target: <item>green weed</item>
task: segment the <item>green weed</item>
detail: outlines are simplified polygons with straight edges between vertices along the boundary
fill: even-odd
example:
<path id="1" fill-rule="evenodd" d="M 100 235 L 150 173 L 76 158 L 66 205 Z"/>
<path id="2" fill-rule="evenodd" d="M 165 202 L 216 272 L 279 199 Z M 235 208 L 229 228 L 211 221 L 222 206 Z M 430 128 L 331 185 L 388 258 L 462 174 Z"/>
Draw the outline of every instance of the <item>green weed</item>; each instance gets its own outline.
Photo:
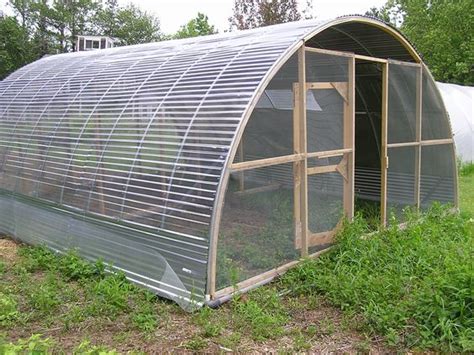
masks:
<path id="1" fill-rule="evenodd" d="M 264 289 L 262 288 L 250 293 L 250 297 L 244 301 L 238 299 L 232 300 L 233 319 L 237 326 L 243 329 L 247 329 L 255 340 L 263 340 L 280 336 L 284 333 L 283 325 L 288 321 L 289 317 L 275 289 Z"/>
<path id="2" fill-rule="evenodd" d="M 359 216 L 338 235 L 338 242 L 332 250 L 318 259 L 307 261 L 300 266 L 288 272 L 283 279 L 283 283 L 292 288 L 295 294 L 321 292 L 334 304 L 346 310 L 361 314 L 369 328 L 384 335 L 391 343 L 401 343 L 409 347 L 430 348 L 446 351 L 460 350 L 473 351 L 471 339 L 474 335 L 474 296 L 472 292 L 474 283 L 474 266 L 471 259 L 474 254 L 474 223 L 465 217 L 452 213 L 436 204 L 429 212 L 421 215 L 407 215 L 407 227 L 401 231 L 394 223 L 388 228 L 365 238 L 361 238 L 369 229 L 366 221 Z"/>
<path id="3" fill-rule="evenodd" d="M 10 294 L 0 293 L 0 324 L 3 328 L 10 325 L 17 320 L 20 314 L 18 310 L 18 304 L 15 296 Z"/>
<path id="4" fill-rule="evenodd" d="M 34 334 L 28 339 L 20 339 L 16 342 L 12 343 L 12 342 L 7 343 L 3 338 L 0 338 L 0 353 L 5 355 L 28 354 L 39 354 L 52 353 L 52 348 L 54 347 L 54 343 L 51 339 L 47 338 L 43 338 L 42 334 Z"/>
<path id="5" fill-rule="evenodd" d="M 467 176 L 474 175 L 474 163 L 464 163 L 458 160 L 458 167 L 459 175 L 463 177 L 463 176 Z"/>
<path id="6" fill-rule="evenodd" d="M 183 344 L 184 348 L 187 349 L 195 351 L 199 351 L 204 349 L 208 346 L 207 341 L 198 336 L 192 336 L 194 337 Z"/>
<path id="7" fill-rule="evenodd" d="M 116 350 L 110 350 L 106 348 L 108 347 L 97 345 L 92 345 L 90 341 L 91 340 L 84 340 L 74 349 L 73 354 L 77 355 L 81 354 L 82 355 L 113 355 L 118 354 Z"/>

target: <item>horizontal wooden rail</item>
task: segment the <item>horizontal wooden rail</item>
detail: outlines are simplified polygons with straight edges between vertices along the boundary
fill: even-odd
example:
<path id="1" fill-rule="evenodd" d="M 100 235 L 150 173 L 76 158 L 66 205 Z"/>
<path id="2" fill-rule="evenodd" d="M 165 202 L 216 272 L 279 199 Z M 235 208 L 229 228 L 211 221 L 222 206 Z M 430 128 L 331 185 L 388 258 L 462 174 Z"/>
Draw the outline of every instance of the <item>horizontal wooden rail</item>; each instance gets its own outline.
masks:
<path id="1" fill-rule="evenodd" d="M 277 157 L 261 159 L 244 162 L 241 162 L 232 164 L 230 168 L 232 172 L 249 170 L 252 169 L 270 166 L 298 161 L 305 159 L 305 154 L 293 154 L 291 155 L 281 156 Z"/>
<path id="2" fill-rule="evenodd" d="M 415 147 L 420 145 L 422 146 L 441 145 L 446 144 L 450 144 L 454 142 L 453 139 L 449 138 L 450 139 L 443 139 L 427 140 L 419 142 L 411 142 L 397 143 L 393 143 L 387 144 L 387 148 L 392 148 L 411 147 Z"/>
<path id="3" fill-rule="evenodd" d="M 346 52 L 340 51 L 329 50 L 318 48 L 309 47 L 305 46 L 304 49 L 305 51 L 315 53 L 330 55 L 335 56 L 340 56 L 352 58 L 354 55 L 354 54 L 350 52 Z"/>
<path id="4" fill-rule="evenodd" d="M 354 55 L 355 59 L 367 61 L 383 63 L 387 63 L 388 61 L 385 59 L 374 57 L 362 55 Z"/>
<path id="5" fill-rule="evenodd" d="M 406 142 L 402 143 L 391 143 L 387 144 L 387 148 L 395 148 L 408 147 L 412 147 L 420 145 L 420 143 L 418 142 Z"/>
<path id="6" fill-rule="evenodd" d="M 423 146 L 440 145 L 446 144 L 450 144 L 454 143 L 454 140 L 450 138 L 451 139 L 445 139 L 427 140 L 421 141 L 421 145 Z"/>
<path id="7" fill-rule="evenodd" d="M 314 152 L 307 153 L 307 158 L 325 158 L 341 156 L 352 152 L 352 148 L 348 148 L 344 149 L 332 150 L 328 151 Z"/>

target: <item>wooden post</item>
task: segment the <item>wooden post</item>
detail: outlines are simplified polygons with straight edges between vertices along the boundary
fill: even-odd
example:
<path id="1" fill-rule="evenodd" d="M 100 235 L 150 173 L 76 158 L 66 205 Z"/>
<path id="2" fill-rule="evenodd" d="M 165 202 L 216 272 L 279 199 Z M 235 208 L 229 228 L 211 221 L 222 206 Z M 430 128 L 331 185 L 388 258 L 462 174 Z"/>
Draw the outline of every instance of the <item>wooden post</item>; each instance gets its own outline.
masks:
<path id="1" fill-rule="evenodd" d="M 242 170 L 239 174 L 239 191 L 241 191 L 241 192 L 245 190 L 245 184 L 244 180 L 245 176 L 245 172 L 243 171 Z M 244 137 L 242 137 L 238 150 L 239 157 L 239 161 L 242 162 L 244 161 L 244 156 L 243 143 Z"/>
<path id="2" fill-rule="evenodd" d="M 381 213 L 381 223 L 384 227 L 386 225 L 387 209 L 387 182 L 388 164 L 389 166 L 388 157 L 387 147 L 388 107 L 388 91 L 389 69 L 389 63 L 383 64 L 382 79 L 382 111 L 381 134 L 381 204 L 380 209 Z"/>
<path id="3" fill-rule="evenodd" d="M 295 240 L 295 248 L 298 249 L 301 247 L 302 230 L 301 217 L 301 160 L 297 160 L 293 162 L 294 185 L 294 218 Z M 300 87 L 298 83 L 294 83 L 293 86 L 293 126 L 293 137 L 294 155 L 298 155 L 301 154 L 300 149 L 300 112 L 299 114 L 300 107 L 299 103 L 300 99 Z"/>
<path id="4" fill-rule="evenodd" d="M 420 189 L 421 167 L 421 144 L 422 135 L 421 131 L 422 119 L 422 69 L 421 65 L 417 68 L 416 81 L 416 141 L 418 144 L 415 149 L 416 149 L 415 156 L 415 187 L 414 185 L 415 192 L 414 201 L 415 205 L 419 210 L 420 206 Z"/>
<path id="5" fill-rule="evenodd" d="M 295 133 L 300 137 L 295 142 L 295 146 L 294 147 L 298 154 L 304 154 L 306 157 L 307 149 L 306 111 L 306 77 L 305 73 L 306 69 L 305 60 L 305 49 L 304 42 L 298 51 L 298 82 L 299 92 L 298 99 L 295 103 L 297 125 Z M 298 189 L 299 190 L 299 204 L 300 208 L 299 215 L 299 221 L 295 219 L 296 223 L 295 224 L 297 227 L 300 223 L 301 243 L 301 256 L 305 258 L 308 254 L 308 206 L 307 159 L 304 159 L 297 164 L 295 164 L 295 182 L 298 182 L 298 188 L 295 187 L 295 197 Z M 297 208 L 296 203 L 294 208 Z"/>
<path id="6" fill-rule="evenodd" d="M 353 57 L 349 59 L 348 68 L 347 100 L 344 107 L 344 149 L 351 149 L 351 153 L 347 153 L 347 178 L 344 182 L 344 208 L 347 218 L 352 219 L 354 215 L 354 178 L 355 156 L 354 138 L 355 132 L 355 58 Z"/>

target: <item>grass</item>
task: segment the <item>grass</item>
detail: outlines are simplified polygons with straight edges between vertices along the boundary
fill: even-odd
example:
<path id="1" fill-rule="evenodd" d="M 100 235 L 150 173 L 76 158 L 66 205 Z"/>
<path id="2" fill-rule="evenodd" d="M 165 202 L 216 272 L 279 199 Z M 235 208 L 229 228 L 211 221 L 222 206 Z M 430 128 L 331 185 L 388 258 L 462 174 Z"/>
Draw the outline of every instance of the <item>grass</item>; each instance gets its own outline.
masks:
<path id="1" fill-rule="evenodd" d="M 460 165 L 459 174 L 459 182 L 460 204 L 460 208 L 462 212 L 470 214 L 472 216 L 474 216 L 474 163 Z"/>
<path id="2" fill-rule="evenodd" d="M 235 351 L 310 352 L 393 352 L 409 350 L 474 351 L 473 283 L 474 175 L 472 167 L 465 167 L 460 173 L 461 214 L 451 214 L 439 205 L 423 215 L 407 214 L 407 228 L 401 231 L 393 227 L 372 233 L 369 238 L 359 238 L 374 228 L 378 210 L 370 209 L 364 219 L 360 217 L 343 229 L 334 248 L 319 259 L 308 260 L 272 284 L 236 298 L 216 311 L 206 308 L 192 314 L 186 314 L 175 305 L 129 283 L 122 274 L 107 274 L 103 262 L 90 263 L 82 259 L 73 251 L 65 255 L 59 255 L 41 247 L 15 246 L 11 255 L 3 252 L 0 238 L 0 354 L 56 352 L 102 354 L 178 351 L 209 352 Z M 279 223 L 262 229 L 270 242 L 277 235 Z M 256 269 L 261 261 L 248 250 L 246 257 Z M 277 220 L 285 206 L 271 210 Z"/>
<path id="3" fill-rule="evenodd" d="M 373 234 L 368 238 L 359 238 L 370 229 L 364 218 L 357 217 L 353 223 L 347 225 L 338 237 L 338 242 L 332 251 L 317 259 L 307 261 L 287 274 L 282 280 L 297 294 L 321 293 L 325 295 L 331 303 L 345 311 L 362 316 L 364 323 L 370 331 L 383 335 L 390 344 L 409 348 L 432 349 L 443 351 L 474 351 L 474 266 L 471 259 L 474 254 L 474 221 L 465 215 L 449 213 L 447 209 L 436 205 L 424 215 L 411 214 L 405 217 L 408 221 L 405 229 L 401 230 L 393 226 Z"/>

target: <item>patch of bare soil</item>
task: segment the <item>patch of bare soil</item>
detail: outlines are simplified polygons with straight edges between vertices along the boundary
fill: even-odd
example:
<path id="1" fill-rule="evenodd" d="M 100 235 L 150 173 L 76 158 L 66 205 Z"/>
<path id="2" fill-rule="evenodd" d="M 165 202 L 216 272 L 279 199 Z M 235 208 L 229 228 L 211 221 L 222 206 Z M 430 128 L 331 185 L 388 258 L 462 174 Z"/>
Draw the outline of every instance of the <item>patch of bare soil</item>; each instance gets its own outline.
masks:
<path id="1" fill-rule="evenodd" d="M 12 263 L 17 259 L 17 254 L 18 244 L 13 241 L 10 239 L 6 239 L 6 237 L 0 235 L 0 259 L 5 262 Z"/>

